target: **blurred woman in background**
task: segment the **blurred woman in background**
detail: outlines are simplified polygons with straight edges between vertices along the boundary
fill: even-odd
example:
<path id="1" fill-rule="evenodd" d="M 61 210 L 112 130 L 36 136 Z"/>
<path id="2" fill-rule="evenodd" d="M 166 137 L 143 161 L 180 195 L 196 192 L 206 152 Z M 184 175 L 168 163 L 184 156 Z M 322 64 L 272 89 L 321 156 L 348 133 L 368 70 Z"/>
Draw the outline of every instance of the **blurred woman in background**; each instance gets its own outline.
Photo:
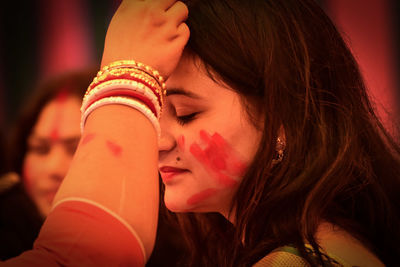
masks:
<path id="1" fill-rule="evenodd" d="M 92 70 L 67 73 L 49 81 L 30 98 L 23 111 L 14 131 L 11 136 L 11 144 L 9 151 L 11 162 L 10 172 L 0 180 L 2 184 L 7 185 L 0 193 L 0 234 L 1 238 L 0 249 L 0 259 L 4 260 L 18 255 L 24 251 L 31 249 L 34 241 L 46 216 L 50 212 L 54 196 L 66 174 L 80 139 L 80 107 L 83 96 L 87 88 L 96 72 Z M 185 256 L 182 236 L 173 221 L 167 221 L 168 213 L 164 206 L 161 202 L 158 226 L 158 234 L 155 248 L 146 266 L 159 266 L 166 261 L 172 265 L 181 261 Z"/>
<path id="2" fill-rule="evenodd" d="M 0 234 L 1 238 L 0 256 L 2 260 L 19 255 L 22 252 L 31 248 L 43 222 L 50 210 L 54 196 L 69 167 L 72 158 L 80 138 L 80 106 L 83 95 L 95 72 L 91 70 L 86 71 L 66 73 L 48 81 L 37 89 L 32 97 L 28 98 L 19 118 L 16 123 L 14 128 L 10 135 L 7 152 L 9 172 L 0 179 L 2 189 L 0 193 Z"/>

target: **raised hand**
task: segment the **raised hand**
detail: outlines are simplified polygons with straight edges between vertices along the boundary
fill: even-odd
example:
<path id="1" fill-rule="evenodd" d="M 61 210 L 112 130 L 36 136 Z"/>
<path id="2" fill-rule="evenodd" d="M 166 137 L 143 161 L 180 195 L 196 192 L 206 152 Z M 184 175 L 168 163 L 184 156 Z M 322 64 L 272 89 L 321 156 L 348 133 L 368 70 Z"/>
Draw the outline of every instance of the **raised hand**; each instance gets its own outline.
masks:
<path id="1" fill-rule="evenodd" d="M 106 65 L 113 61 L 127 59 L 131 59 L 146 64 L 159 71 L 164 78 L 168 77 L 177 65 L 185 45 L 190 35 L 188 26 L 184 22 L 188 15 L 188 10 L 185 4 L 180 1 L 170 0 L 123 0 L 112 19 L 107 32 L 102 61 L 102 66 Z"/>

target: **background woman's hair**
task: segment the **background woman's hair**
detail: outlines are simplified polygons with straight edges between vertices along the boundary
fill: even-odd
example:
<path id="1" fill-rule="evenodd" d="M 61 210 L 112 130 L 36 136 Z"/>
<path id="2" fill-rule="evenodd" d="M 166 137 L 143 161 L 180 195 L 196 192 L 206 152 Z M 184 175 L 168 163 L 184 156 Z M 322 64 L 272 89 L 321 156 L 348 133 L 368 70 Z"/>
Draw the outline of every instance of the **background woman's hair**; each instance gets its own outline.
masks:
<path id="1" fill-rule="evenodd" d="M 248 0 L 188 0 L 189 14 L 188 23 L 191 33 L 188 49 L 201 59 L 210 76 L 216 81 L 227 83 L 242 97 L 242 101 L 255 125 L 263 118 L 263 136 L 255 159 L 239 187 L 232 207 L 236 209 L 235 228 L 218 214 L 183 214 L 178 216 L 192 249 L 192 266 L 249 266 L 276 247 L 290 244 L 296 246 L 311 263 L 315 264 L 305 252 L 304 242 L 308 242 L 318 251 L 318 245 L 314 237 L 319 223 L 328 221 L 340 227 L 358 239 L 381 259 L 386 265 L 391 266 L 398 260 L 400 235 L 399 226 L 400 148 L 378 120 L 370 103 L 364 83 L 355 60 L 332 22 L 315 2 L 310 0 Z M 271 168 L 278 130 L 282 125 L 285 131 L 286 147 L 283 162 Z"/>
<path id="2" fill-rule="evenodd" d="M 8 168 L 10 171 L 14 171 L 21 175 L 23 161 L 27 148 L 27 140 L 43 108 L 61 92 L 80 98 L 82 98 L 87 88 L 95 76 L 97 69 L 91 68 L 86 70 L 67 72 L 63 74 L 46 81 L 33 90 L 32 96 L 25 99 L 25 103 L 22 109 L 19 117 L 10 133 L 9 140 L 9 159 Z"/>

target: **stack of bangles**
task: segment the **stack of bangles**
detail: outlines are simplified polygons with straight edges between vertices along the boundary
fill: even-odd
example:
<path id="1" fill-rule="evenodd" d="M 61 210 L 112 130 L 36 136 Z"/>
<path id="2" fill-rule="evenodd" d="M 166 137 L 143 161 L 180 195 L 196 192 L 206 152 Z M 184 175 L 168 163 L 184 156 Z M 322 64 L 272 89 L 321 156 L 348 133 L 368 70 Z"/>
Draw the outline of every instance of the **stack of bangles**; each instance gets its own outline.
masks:
<path id="1" fill-rule="evenodd" d="M 154 127 L 159 138 L 160 132 L 159 119 L 161 115 L 163 100 L 165 93 L 165 85 L 163 77 L 155 70 L 150 67 L 138 62 L 131 60 L 116 61 L 102 68 L 89 86 L 84 96 L 81 108 L 81 129 L 82 133 L 87 118 L 95 109 L 108 104 L 119 104 L 131 107 L 143 113 L 150 121 Z"/>

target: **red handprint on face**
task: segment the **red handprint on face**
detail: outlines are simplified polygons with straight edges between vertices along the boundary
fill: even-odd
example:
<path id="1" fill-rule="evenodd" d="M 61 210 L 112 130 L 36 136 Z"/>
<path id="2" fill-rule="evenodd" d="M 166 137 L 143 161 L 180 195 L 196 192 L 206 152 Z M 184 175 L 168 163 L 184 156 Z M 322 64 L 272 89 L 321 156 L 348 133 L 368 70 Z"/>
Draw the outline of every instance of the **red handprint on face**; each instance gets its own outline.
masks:
<path id="1" fill-rule="evenodd" d="M 202 163 L 211 175 L 216 178 L 220 185 L 231 187 L 237 184 L 237 178 L 243 176 L 246 169 L 246 164 L 241 160 L 237 154 L 221 135 L 214 133 L 211 137 L 206 131 L 202 130 L 200 133 L 200 137 L 205 146 L 203 150 L 198 143 L 193 143 L 190 147 L 190 151 L 198 161 Z"/>

